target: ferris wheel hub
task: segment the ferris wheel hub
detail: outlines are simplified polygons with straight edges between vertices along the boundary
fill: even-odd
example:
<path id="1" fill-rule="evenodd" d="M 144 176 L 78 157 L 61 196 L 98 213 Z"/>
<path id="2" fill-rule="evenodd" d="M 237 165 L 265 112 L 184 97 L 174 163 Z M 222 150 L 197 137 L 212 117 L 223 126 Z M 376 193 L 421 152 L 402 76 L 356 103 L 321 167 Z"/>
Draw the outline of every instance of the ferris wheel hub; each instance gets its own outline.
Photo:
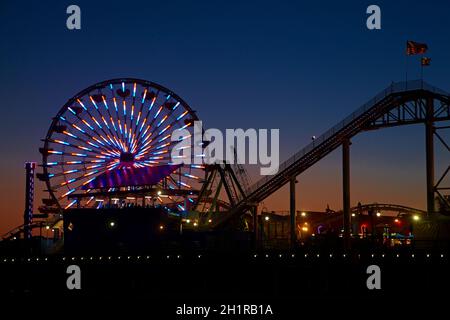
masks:
<path id="1" fill-rule="evenodd" d="M 135 153 L 126 152 L 122 152 L 120 155 L 120 162 L 123 163 L 130 163 L 134 162 L 135 158 Z"/>

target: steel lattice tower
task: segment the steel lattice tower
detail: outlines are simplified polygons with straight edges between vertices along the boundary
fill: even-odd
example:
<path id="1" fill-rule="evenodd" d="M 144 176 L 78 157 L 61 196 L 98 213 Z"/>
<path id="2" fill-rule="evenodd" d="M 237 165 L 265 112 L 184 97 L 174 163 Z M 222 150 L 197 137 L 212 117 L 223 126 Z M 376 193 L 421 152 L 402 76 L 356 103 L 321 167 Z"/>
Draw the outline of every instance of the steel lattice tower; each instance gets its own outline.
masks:
<path id="1" fill-rule="evenodd" d="M 31 225 L 33 220 L 34 194 L 34 180 L 36 164 L 35 162 L 25 162 L 26 176 L 25 199 L 24 222 L 24 239 L 31 239 L 32 235 L 31 229 Z"/>

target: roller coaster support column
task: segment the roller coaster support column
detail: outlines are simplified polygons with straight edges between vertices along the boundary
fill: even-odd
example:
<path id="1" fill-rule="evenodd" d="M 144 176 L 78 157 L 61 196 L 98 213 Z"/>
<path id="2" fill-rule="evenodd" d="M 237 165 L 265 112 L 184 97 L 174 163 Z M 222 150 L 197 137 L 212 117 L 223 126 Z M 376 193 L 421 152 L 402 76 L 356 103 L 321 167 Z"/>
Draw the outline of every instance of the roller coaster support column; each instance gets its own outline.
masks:
<path id="1" fill-rule="evenodd" d="M 350 245 L 350 222 L 351 224 L 350 217 L 350 139 L 345 139 L 342 145 L 342 152 L 343 158 L 342 156 L 343 172 L 342 170 L 343 178 L 343 218 L 344 240 L 344 246 L 347 250 Z"/>
<path id="2" fill-rule="evenodd" d="M 292 249 L 295 248 L 296 243 L 297 239 L 296 232 L 296 202 L 295 197 L 296 193 L 295 191 L 296 177 L 291 177 L 290 180 L 290 244 Z"/>
<path id="3" fill-rule="evenodd" d="M 428 215 L 435 213 L 435 206 L 434 195 L 435 191 L 434 178 L 434 124 L 433 120 L 434 116 L 434 111 L 433 98 L 431 97 L 427 99 L 426 106 L 426 110 L 427 112 L 425 125 L 426 129 L 425 139 L 426 141 L 426 175 L 427 197 L 427 211 Z"/>

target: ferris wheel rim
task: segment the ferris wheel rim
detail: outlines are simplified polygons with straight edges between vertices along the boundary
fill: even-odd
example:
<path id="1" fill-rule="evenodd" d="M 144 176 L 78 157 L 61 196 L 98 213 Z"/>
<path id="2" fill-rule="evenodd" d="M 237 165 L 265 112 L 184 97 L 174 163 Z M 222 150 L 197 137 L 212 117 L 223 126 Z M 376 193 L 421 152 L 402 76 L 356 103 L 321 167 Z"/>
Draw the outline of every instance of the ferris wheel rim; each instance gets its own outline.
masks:
<path id="1" fill-rule="evenodd" d="M 186 101 L 177 94 L 168 88 L 158 83 L 140 78 L 125 77 L 121 78 L 117 78 L 101 81 L 94 84 L 80 91 L 69 99 L 64 104 L 53 118 L 44 140 L 44 149 L 48 151 L 51 137 L 60 118 L 77 99 L 85 96 L 94 90 L 104 88 L 108 85 L 126 82 L 128 83 L 133 82 L 138 83 L 143 86 L 153 88 L 170 95 L 178 101 L 188 113 L 192 120 L 198 121 L 199 119 L 196 113 Z M 60 202 L 53 191 L 49 177 L 45 181 L 48 193 L 56 205 L 57 209 L 61 212 L 63 211 L 63 207 L 61 206 Z M 47 163 L 48 157 L 49 155 L 44 152 L 42 156 L 43 163 Z M 43 171 L 44 176 L 48 177 L 48 168 L 44 164 Z"/>

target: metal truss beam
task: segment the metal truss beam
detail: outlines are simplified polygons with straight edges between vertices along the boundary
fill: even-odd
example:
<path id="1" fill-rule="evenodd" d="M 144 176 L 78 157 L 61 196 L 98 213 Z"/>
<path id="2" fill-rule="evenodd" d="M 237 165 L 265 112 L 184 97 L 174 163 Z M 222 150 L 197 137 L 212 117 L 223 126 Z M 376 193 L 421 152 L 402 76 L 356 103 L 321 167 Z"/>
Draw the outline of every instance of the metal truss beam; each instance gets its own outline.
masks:
<path id="1" fill-rule="evenodd" d="M 442 214 L 449 215 L 450 213 L 450 198 L 449 194 L 442 194 L 446 191 L 450 190 L 450 186 L 445 185 L 446 180 L 449 176 L 450 168 L 449 164 L 444 171 L 438 178 L 436 182 L 433 187 L 433 193 L 436 194 L 436 200 L 440 203 L 439 210 Z M 450 126 L 443 126 L 439 127 L 434 127 L 434 136 L 437 137 L 437 141 L 443 146 L 446 151 L 450 154 L 450 149 L 449 144 L 445 141 L 444 137 L 441 133 L 442 131 L 450 129 Z"/>
<path id="2" fill-rule="evenodd" d="M 246 197 L 242 200 L 227 214 L 217 220 L 214 227 L 220 227 L 234 216 L 242 214 L 248 210 L 250 203 L 260 202 L 289 182 L 290 177 L 297 176 L 306 170 L 354 136 L 361 132 L 369 130 L 428 121 L 431 129 L 435 122 L 450 120 L 450 94 L 427 84 L 422 81 L 409 81 L 411 82 L 393 83 L 341 122 L 316 139 L 312 143 L 300 150 L 285 162 L 280 165 L 280 170 L 276 175 L 263 178 L 251 187 Z M 428 209 L 433 209 L 428 201 Z M 427 177 L 431 177 L 430 171 Z"/>
<path id="3" fill-rule="evenodd" d="M 364 129 L 364 131 L 373 130 L 384 128 L 423 123 L 427 121 L 436 122 L 450 120 L 450 105 L 448 99 L 433 99 L 433 95 L 424 95 L 410 96 L 410 100 L 401 99 L 397 105 L 391 106 L 391 108 L 372 121 L 368 123 Z M 431 100 L 433 101 L 433 106 L 428 111 L 427 106 L 427 102 Z"/>

